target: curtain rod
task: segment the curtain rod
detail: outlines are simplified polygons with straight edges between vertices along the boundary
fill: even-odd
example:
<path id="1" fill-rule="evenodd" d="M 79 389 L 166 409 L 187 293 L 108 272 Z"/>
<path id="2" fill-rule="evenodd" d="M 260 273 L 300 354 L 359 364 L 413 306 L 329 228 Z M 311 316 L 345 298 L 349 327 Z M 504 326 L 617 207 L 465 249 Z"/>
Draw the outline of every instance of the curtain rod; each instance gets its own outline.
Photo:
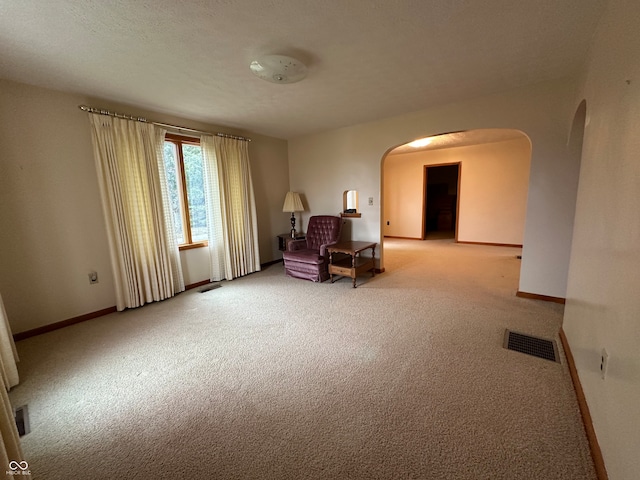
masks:
<path id="1" fill-rule="evenodd" d="M 217 132 L 213 133 L 196 129 L 158 122 L 150 121 L 143 117 L 134 116 L 115 112 L 104 109 L 91 107 L 84 105 L 79 105 L 78 108 L 83 111 L 90 113 L 94 113 L 99 114 L 146 123 L 150 123 L 159 126 L 180 130 L 212 135 L 244 141 L 251 142 L 250 138 L 228 134 Z"/>

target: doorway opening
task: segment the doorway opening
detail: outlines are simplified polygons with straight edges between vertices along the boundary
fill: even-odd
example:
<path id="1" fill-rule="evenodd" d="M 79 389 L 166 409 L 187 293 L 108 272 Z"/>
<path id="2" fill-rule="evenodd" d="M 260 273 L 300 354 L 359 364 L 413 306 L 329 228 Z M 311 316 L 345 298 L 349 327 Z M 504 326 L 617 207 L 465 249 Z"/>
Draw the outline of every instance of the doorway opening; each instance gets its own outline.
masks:
<path id="1" fill-rule="evenodd" d="M 380 231 L 381 235 L 380 264 L 384 269 L 384 243 L 387 238 L 423 240 L 445 235 L 450 236 L 443 242 L 522 246 L 526 215 L 531 157 L 531 141 L 523 131 L 512 129 L 477 129 L 433 135 L 390 148 L 381 159 L 381 206 Z M 457 184 L 449 190 L 457 196 L 450 217 L 453 227 L 445 227 L 446 215 L 442 214 L 439 228 L 434 212 L 427 212 L 427 207 L 435 202 L 428 198 L 441 187 L 431 187 L 430 182 L 438 183 L 438 167 L 452 166 L 458 173 Z M 424 242 L 427 246 L 436 242 Z"/>
<path id="2" fill-rule="evenodd" d="M 460 169 L 460 163 L 453 164 L 424 165 L 424 195 L 423 218 L 423 239 L 427 240 L 446 239 L 457 239 L 457 225 L 459 201 Z"/>

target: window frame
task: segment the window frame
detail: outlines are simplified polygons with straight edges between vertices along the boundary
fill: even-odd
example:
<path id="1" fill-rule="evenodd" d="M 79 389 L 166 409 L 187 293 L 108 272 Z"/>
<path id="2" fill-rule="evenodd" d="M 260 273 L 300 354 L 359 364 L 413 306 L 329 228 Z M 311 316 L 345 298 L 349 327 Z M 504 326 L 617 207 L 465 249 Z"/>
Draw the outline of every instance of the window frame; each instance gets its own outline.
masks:
<path id="1" fill-rule="evenodd" d="M 208 240 L 197 241 L 195 242 L 192 240 L 191 225 L 188 196 L 187 192 L 186 177 L 184 162 L 184 157 L 182 147 L 183 144 L 201 146 L 199 137 L 190 137 L 166 132 L 164 141 L 173 143 L 176 147 L 177 159 L 177 172 L 179 175 L 179 185 L 181 201 L 180 205 L 183 230 L 186 242 L 178 245 L 180 251 L 197 248 L 208 247 Z"/>

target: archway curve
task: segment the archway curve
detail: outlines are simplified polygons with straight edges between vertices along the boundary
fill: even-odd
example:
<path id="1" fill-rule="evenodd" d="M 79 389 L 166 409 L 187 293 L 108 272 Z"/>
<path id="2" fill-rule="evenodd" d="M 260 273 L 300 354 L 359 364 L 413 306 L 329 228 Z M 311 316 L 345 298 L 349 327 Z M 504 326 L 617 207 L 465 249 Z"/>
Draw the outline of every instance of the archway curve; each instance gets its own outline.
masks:
<path id="1" fill-rule="evenodd" d="M 526 148 L 526 181 L 524 187 L 524 194 L 520 197 L 521 213 L 521 225 L 523 230 L 525 220 L 531 156 L 531 139 L 526 133 L 518 129 L 500 128 L 483 128 L 469 130 L 438 133 L 423 137 L 431 140 L 427 145 L 422 145 L 415 147 L 408 146 L 413 140 L 393 146 L 387 149 L 381 159 L 380 168 L 380 187 L 381 201 L 380 224 L 380 266 L 384 270 L 384 243 L 385 237 L 399 236 L 403 238 L 413 238 L 420 239 L 422 234 L 416 235 L 387 235 L 387 229 L 389 201 L 386 182 L 389 180 L 385 172 L 389 160 L 401 155 L 408 158 L 411 154 L 435 150 L 449 149 L 466 146 L 477 146 L 485 144 L 493 144 L 510 140 L 526 140 L 526 144 L 522 141 L 522 148 Z M 414 176 L 413 182 L 423 181 L 422 174 Z M 485 242 L 489 243 L 513 243 L 511 242 Z M 425 209 L 423 204 L 420 209 Z"/>
<path id="2" fill-rule="evenodd" d="M 573 252 L 573 237 L 575 226 L 575 216 L 579 195 L 579 186 L 585 128 L 588 123 L 586 99 L 583 99 L 576 108 L 572 122 L 567 143 L 568 157 L 569 162 L 573 165 L 573 171 L 575 175 L 569 180 L 574 180 L 568 187 L 573 193 L 573 202 L 571 219 L 572 223 L 570 245 L 572 245 L 570 252 Z"/>
<path id="3" fill-rule="evenodd" d="M 587 104 L 586 99 L 583 99 L 576 108 L 573 118 L 568 140 L 568 145 L 570 154 L 574 154 L 579 153 L 581 158 L 582 147 L 585 128 L 587 124 Z"/>

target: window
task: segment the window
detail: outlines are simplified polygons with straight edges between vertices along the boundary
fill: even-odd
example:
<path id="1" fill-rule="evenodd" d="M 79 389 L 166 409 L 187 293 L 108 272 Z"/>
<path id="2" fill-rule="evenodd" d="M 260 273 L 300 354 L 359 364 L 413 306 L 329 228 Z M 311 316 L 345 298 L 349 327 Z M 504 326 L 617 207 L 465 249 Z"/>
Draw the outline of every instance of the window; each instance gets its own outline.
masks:
<path id="1" fill-rule="evenodd" d="M 165 138 L 164 149 L 164 157 L 169 195 L 178 244 L 183 248 L 197 247 L 206 245 L 208 236 L 204 187 L 204 164 L 199 139 L 167 134 Z"/>

